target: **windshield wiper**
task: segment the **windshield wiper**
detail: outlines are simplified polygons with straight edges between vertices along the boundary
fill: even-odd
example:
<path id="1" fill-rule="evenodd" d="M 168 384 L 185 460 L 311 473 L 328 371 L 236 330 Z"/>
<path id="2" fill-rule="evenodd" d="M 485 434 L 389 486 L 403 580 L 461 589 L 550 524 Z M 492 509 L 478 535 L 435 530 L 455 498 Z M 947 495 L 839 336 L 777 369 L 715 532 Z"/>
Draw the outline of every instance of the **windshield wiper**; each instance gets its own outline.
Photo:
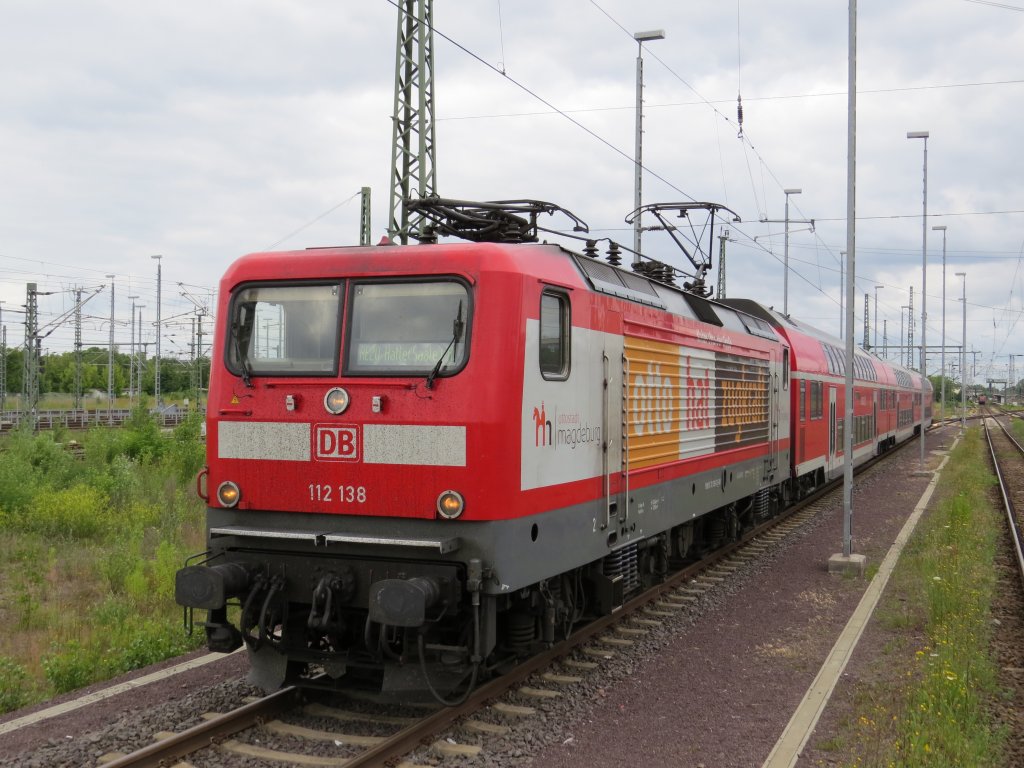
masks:
<path id="1" fill-rule="evenodd" d="M 462 317 L 462 301 L 460 300 L 457 311 L 457 315 L 453 323 L 453 335 L 451 339 L 429 375 L 426 377 L 426 388 L 431 389 L 434 381 L 440 372 L 445 358 L 451 349 L 462 337 L 464 330 L 464 323 Z"/>
<path id="2" fill-rule="evenodd" d="M 252 331 L 253 324 L 252 320 L 255 316 L 255 309 L 250 309 L 247 314 L 248 320 L 244 319 L 235 322 L 231 332 L 242 373 L 242 378 L 246 388 L 252 388 L 251 378 L 252 368 L 246 351 Z M 239 314 L 246 318 L 247 305 L 242 305 Z"/>
<path id="3" fill-rule="evenodd" d="M 251 375 L 251 365 L 242 343 L 238 337 L 235 337 L 236 352 L 238 356 L 242 372 L 242 378 L 244 383 L 247 388 L 252 388 Z"/>

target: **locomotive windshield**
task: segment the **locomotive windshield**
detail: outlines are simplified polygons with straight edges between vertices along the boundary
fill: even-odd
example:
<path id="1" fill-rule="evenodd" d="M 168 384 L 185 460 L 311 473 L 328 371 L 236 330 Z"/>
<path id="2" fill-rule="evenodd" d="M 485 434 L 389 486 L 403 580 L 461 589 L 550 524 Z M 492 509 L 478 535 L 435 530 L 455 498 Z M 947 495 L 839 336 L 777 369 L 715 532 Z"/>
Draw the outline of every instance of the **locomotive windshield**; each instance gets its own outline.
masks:
<path id="1" fill-rule="evenodd" d="M 228 368 L 248 380 L 251 375 L 330 375 L 336 373 L 339 346 L 340 286 L 336 284 L 283 286 L 279 285 L 247 286 L 238 291 L 232 300 L 229 344 L 227 348 Z"/>
<path id="2" fill-rule="evenodd" d="M 349 374 L 416 375 L 447 375 L 462 367 L 467 355 L 469 300 L 467 288 L 462 283 L 450 281 L 415 282 L 355 283 L 352 288 L 345 372 Z"/>

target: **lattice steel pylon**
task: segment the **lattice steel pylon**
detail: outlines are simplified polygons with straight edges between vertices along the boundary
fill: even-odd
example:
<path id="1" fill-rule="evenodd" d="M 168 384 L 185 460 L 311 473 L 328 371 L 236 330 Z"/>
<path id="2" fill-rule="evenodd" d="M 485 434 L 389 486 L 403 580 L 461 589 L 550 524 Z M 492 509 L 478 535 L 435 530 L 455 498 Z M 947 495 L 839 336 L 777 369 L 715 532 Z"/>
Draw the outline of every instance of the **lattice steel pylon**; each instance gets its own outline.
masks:
<path id="1" fill-rule="evenodd" d="M 22 423 L 26 425 L 31 431 L 35 431 L 39 396 L 39 359 L 40 343 L 38 323 L 37 283 L 28 283 L 26 293 L 25 336 L 24 359 Z"/>
<path id="2" fill-rule="evenodd" d="M 870 332 L 869 299 L 869 294 L 865 293 L 864 296 L 864 310 L 863 333 L 863 338 L 862 347 L 866 350 L 871 350 L 872 348 L 870 342 Z"/>
<path id="3" fill-rule="evenodd" d="M 731 232 L 727 229 L 723 229 L 719 236 L 720 241 L 719 264 L 717 276 L 717 283 L 716 298 L 720 300 L 726 298 L 726 243 L 729 238 Z"/>
<path id="4" fill-rule="evenodd" d="M 909 370 L 914 368 L 913 361 L 914 333 L 914 287 L 910 285 L 909 296 L 908 335 L 907 337 L 906 360 L 906 366 Z"/>
<path id="5" fill-rule="evenodd" d="M 436 194 L 435 120 L 433 91 L 434 71 L 432 12 L 433 0 L 399 0 L 397 36 L 390 191 L 390 211 L 388 234 L 393 241 L 407 243 L 410 231 L 418 228 L 420 216 L 411 217 L 403 201 L 415 193 L 419 198 Z"/>
<path id="6" fill-rule="evenodd" d="M 76 411 L 82 409 L 82 292 L 82 288 L 76 288 L 75 293 L 76 303 L 74 313 L 75 320 L 74 343 L 74 407 Z"/>

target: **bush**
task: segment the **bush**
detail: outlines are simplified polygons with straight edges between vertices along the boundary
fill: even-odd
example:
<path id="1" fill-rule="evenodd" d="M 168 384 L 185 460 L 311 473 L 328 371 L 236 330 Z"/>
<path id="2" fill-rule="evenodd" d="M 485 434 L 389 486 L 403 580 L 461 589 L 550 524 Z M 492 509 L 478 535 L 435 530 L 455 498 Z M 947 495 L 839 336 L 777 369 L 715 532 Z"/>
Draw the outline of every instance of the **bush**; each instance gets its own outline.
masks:
<path id="1" fill-rule="evenodd" d="M 122 644 L 110 651 L 109 658 L 113 667 L 109 671 L 113 674 L 122 673 L 150 665 L 171 657 L 188 652 L 197 644 L 185 636 L 180 623 L 174 622 L 173 624 L 149 619 L 141 623 L 134 625 L 122 640 Z"/>
<path id="2" fill-rule="evenodd" d="M 27 457 L 21 452 L 15 449 L 12 443 L 8 450 L 0 454 L 0 509 L 4 510 L 0 516 L 0 524 L 4 529 L 17 528 L 17 521 L 25 510 L 30 506 L 38 491 L 38 485 L 42 478 L 38 477 Z"/>
<path id="3" fill-rule="evenodd" d="M 47 680 L 56 693 L 64 693 L 84 687 L 98 680 L 101 667 L 99 653 L 93 648 L 84 648 L 78 641 L 70 641 L 61 649 L 53 648 L 51 653 L 44 656 L 42 660 L 43 669 Z"/>
<path id="4" fill-rule="evenodd" d="M 179 480 L 186 482 L 191 480 L 204 467 L 206 459 L 205 442 L 200 434 L 204 418 L 201 414 L 191 414 L 174 430 L 172 444 L 168 457 L 173 462 Z"/>
<path id="5" fill-rule="evenodd" d="M 36 497 L 28 514 L 22 520 L 23 529 L 51 537 L 70 539 L 90 539 L 115 531 L 120 523 L 110 506 L 104 493 L 90 486 L 80 484 L 64 490 L 53 491 Z"/>
<path id="6" fill-rule="evenodd" d="M 24 667 L 8 657 L 0 657 L 0 713 L 7 713 L 25 706 L 31 701 L 32 693 L 28 673 Z"/>

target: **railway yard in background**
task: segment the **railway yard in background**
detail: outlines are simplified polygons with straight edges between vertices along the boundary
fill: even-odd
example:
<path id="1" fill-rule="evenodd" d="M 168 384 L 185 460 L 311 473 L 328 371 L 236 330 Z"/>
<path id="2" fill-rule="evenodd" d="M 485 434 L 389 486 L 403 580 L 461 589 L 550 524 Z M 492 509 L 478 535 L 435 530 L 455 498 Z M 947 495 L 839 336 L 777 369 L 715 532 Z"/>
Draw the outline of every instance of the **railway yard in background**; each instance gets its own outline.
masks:
<path id="1" fill-rule="evenodd" d="M 840 493 L 833 489 L 779 525 L 753 532 L 744 542 L 702 563 L 564 647 L 483 689 L 458 710 L 380 703 L 365 697 L 290 693 L 264 712 L 261 696 L 244 682 L 245 660 L 236 653 L 202 665 L 209 657 L 195 653 L 7 715 L 0 722 L 0 759 L 12 766 L 156 765 L 170 745 L 184 742 L 182 766 L 375 765 L 397 754 L 409 765 L 472 766 L 614 766 L 633 760 L 652 765 L 733 766 L 1019 765 L 1024 741 L 1024 577 L 1016 569 L 1006 513 L 1001 511 L 981 426 L 995 418 L 972 419 L 965 438 L 957 425 L 938 426 L 928 434 L 928 473 L 919 477 L 914 448 L 898 451 L 858 476 L 855 486 L 855 537 L 869 564 L 864 578 L 829 575 L 825 564 L 842 537 Z M 1004 471 L 1012 488 L 1024 484 L 1024 460 L 1017 456 L 1017 470 Z M 240 726 L 214 720 L 242 706 L 247 710 Z M 390 741 L 399 731 L 405 733 L 397 748 Z"/>

